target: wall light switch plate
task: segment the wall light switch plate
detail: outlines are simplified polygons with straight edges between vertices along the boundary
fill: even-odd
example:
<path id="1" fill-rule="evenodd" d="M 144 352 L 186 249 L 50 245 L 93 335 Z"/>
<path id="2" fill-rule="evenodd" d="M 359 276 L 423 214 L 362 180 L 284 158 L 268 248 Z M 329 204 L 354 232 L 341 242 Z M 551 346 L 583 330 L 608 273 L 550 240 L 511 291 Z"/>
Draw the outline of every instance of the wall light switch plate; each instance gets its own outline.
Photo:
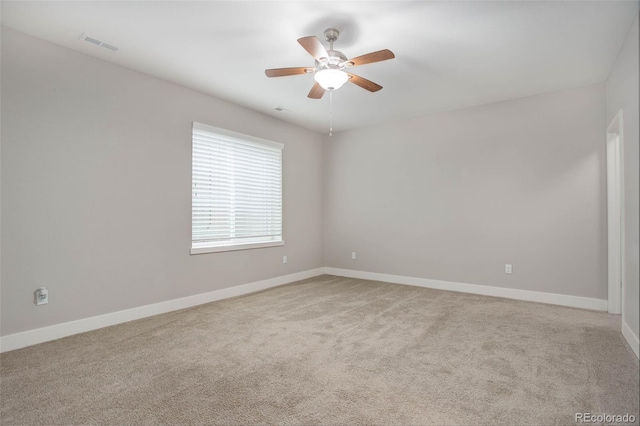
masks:
<path id="1" fill-rule="evenodd" d="M 288 260 L 286 254 L 284 257 L 283 255 L 283 261 L 282 259 L 283 264 L 287 264 Z"/>
<path id="2" fill-rule="evenodd" d="M 356 258 L 356 252 L 352 252 L 351 257 L 354 261 Z"/>
<path id="3" fill-rule="evenodd" d="M 513 268 L 511 264 L 505 264 L 505 274 L 512 274 Z"/>

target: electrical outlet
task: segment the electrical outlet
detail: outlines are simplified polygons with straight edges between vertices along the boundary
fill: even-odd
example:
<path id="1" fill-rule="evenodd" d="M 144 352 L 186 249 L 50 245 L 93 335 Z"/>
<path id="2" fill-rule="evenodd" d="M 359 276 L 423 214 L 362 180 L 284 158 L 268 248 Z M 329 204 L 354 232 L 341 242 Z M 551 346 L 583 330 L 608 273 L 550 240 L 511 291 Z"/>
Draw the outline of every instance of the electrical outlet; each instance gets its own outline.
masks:
<path id="1" fill-rule="evenodd" d="M 357 258 L 356 253 L 357 252 L 352 252 L 351 256 L 352 260 L 355 260 Z"/>
<path id="2" fill-rule="evenodd" d="M 505 264 L 505 274 L 512 274 L 513 268 L 511 264 Z"/>
<path id="3" fill-rule="evenodd" d="M 41 305 L 48 304 L 48 291 L 45 286 L 37 289 L 34 293 L 35 297 L 35 303 L 37 306 Z"/>
<path id="4" fill-rule="evenodd" d="M 285 255 L 284 255 L 282 260 L 283 264 L 287 264 L 288 260 L 287 256 Z"/>

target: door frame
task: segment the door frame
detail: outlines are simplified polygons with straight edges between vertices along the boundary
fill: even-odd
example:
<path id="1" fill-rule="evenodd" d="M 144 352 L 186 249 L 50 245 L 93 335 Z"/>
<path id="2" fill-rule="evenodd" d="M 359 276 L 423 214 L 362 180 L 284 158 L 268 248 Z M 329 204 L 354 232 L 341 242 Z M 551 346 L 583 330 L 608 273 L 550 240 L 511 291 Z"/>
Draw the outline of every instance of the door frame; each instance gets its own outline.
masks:
<path id="1" fill-rule="evenodd" d="M 608 285 L 608 312 L 614 314 L 621 314 L 625 290 L 624 269 L 623 265 L 624 255 L 624 210 L 623 151 L 623 111 L 619 110 L 607 127 L 606 136 L 607 188 L 607 219 Z"/>

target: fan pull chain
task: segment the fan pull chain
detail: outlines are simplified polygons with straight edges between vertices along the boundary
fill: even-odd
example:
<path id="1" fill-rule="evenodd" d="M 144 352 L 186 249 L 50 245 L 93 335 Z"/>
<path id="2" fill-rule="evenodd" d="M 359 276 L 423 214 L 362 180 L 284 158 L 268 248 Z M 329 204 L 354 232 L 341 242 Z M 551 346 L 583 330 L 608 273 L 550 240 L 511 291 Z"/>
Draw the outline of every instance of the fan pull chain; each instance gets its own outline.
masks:
<path id="1" fill-rule="evenodd" d="M 332 136 L 333 127 L 332 126 L 333 117 L 332 116 L 332 101 L 333 95 L 332 97 L 333 90 L 331 90 L 330 92 L 329 90 L 330 108 L 329 114 L 330 116 L 330 127 L 329 136 Z"/>

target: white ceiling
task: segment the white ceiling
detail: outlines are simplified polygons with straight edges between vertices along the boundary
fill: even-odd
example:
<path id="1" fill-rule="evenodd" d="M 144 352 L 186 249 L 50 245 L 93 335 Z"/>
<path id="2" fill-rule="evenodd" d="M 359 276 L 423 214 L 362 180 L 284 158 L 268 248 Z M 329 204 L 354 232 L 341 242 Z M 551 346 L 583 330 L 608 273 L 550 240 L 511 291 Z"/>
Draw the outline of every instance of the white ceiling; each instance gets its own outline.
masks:
<path id="1" fill-rule="evenodd" d="M 311 1 L 207 1 L 16 2 L 2 1 L 2 25 L 92 56 L 183 85 L 317 131 L 327 132 L 329 123 L 329 96 L 314 101 L 306 97 L 314 81 L 311 74 L 268 79 L 264 74 L 264 68 L 313 66 L 314 60 L 295 40 L 312 34 L 323 40 L 323 31 L 330 26 L 342 31 L 335 48 L 352 57 L 386 48 L 395 52 L 396 59 L 352 68 L 352 72 L 385 86 L 380 92 L 370 93 L 350 83 L 333 93 L 333 123 L 336 131 L 592 84 L 605 81 L 639 8 L 638 1 L 538 2 L 461 1 L 455 2 L 398 1 L 315 2 Z M 80 40 L 83 33 L 118 46 L 117 53 Z M 275 112 L 277 105 L 290 110 L 288 114 Z"/>

